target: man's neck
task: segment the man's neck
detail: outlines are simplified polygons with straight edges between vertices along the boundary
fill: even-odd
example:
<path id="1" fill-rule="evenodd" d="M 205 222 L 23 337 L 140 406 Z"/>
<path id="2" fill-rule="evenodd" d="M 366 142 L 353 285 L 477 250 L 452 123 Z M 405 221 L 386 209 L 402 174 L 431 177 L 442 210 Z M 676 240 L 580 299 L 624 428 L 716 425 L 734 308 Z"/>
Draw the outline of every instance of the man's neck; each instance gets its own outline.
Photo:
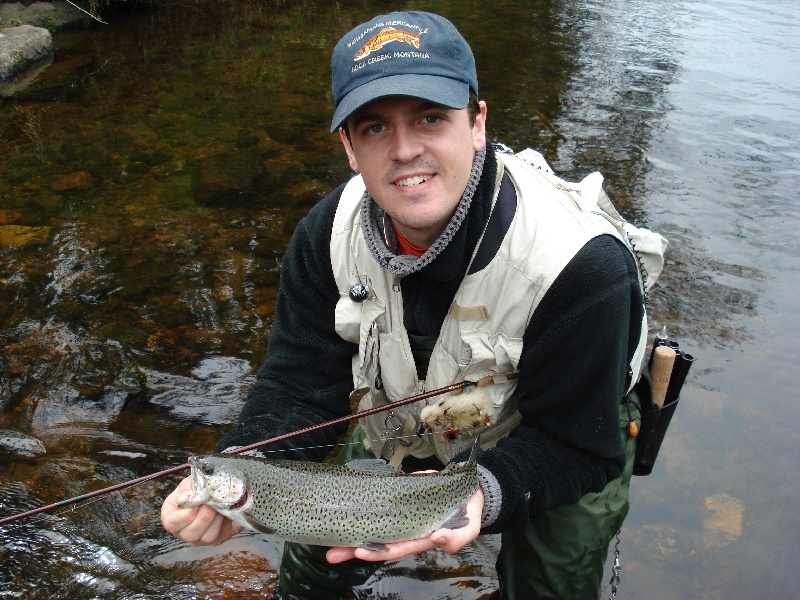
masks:
<path id="1" fill-rule="evenodd" d="M 403 254 L 412 255 L 417 257 L 421 257 L 429 247 L 429 244 L 423 247 L 417 246 L 408 241 L 406 238 L 397 227 L 396 225 L 392 224 L 393 225 L 398 245 L 398 254 Z"/>

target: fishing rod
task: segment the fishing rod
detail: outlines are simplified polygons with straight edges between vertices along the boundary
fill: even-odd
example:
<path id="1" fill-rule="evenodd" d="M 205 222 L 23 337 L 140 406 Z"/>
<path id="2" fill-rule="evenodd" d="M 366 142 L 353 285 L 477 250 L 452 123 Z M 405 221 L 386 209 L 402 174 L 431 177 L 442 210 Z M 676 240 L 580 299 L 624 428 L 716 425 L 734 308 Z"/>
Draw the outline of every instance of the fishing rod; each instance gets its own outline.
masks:
<path id="1" fill-rule="evenodd" d="M 280 435 L 226 452 L 230 454 L 238 454 L 279 442 L 288 440 L 326 428 L 345 423 L 364 417 L 450 392 L 459 393 L 467 388 L 502 383 L 517 378 L 519 373 L 508 373 L 494 376 L 487 376 L 475 381 L 466 380 L 440 388 L 408 397 L 389 403 L 373 407 Z M 0 526 L 8 523 L 54 509 L 76 504 L 83 501 L 130 487 L 165 476 L 178 473 L 191 467 L 187 463 L 70 498 L 59 501 L 20 513 L 0 518 Z M 351 393 L 350 400 L 358 400 L 368 392 L 370 388 L 361 388 Z"/>

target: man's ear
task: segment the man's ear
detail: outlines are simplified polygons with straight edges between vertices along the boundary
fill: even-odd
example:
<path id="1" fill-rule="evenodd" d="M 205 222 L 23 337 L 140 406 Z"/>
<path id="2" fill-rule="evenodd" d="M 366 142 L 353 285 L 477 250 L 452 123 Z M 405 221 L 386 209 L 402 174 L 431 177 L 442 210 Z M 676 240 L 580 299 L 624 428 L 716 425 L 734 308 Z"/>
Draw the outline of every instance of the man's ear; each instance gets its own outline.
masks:
<path id="1" fill-rule="evenodd" d="M 339 127 L 338 131 L 351 168 L 356 174 L 360 172 L 356 158 L 353 150 L 352 145 L 345 132 L 343 127 Z"/>

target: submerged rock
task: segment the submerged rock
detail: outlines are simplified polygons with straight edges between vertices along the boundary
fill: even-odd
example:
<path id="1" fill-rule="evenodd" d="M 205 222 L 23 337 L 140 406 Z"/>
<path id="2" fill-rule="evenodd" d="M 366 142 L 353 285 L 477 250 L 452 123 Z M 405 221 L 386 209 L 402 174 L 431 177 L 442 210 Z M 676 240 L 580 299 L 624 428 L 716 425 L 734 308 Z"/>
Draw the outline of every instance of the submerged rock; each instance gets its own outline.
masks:
<path id="1" fill-rule="evenodd" d="M 92 184 L 92 178 L 90 174 L 84 171 L 79 171 L 81 172 L 72 173 L 65 175 L 51 182 L 50 186 L 53 191 L 67 191 L 77 189 L 88 189 Z"/>
<path id="2" fill-rule="evenodd" d="M 724 493 L 719 493 L 705 498 L 705 506 L 711 513 L 703 519 L 703 541 L 705 549 L 726 547 L 741 537 L 743 526 L 743 515 L 745 508 L 743 501 Z"/>
<path id="3" fill-rule="evenodd" d="M 50 239 L 52 232 L 52 227 L 47 226 L 34 227 L 15 225 L 0 226 L 0 248 L 8 247 L 13 248 L 26 248 L 46 243 Z"/>
<path id="4" fill-rule="evenodd" d="M 261 197 L 254 189 L 256 179 L 261 173 L 261 166 L 257 160 L 246 152 L 234 151 L 210 157 L 199 162 L 193 170 L 191 187 L 193 196 L 196 202 L 203 206 L 238 206 L 250 204 Z"/>
<path id="5" fill-rule="evenodd" d="M 34 85 L 39 80 L 39 76 L 52 65 L 54 54 L 51 52 L 41 59 L 37 61 L 19 73 L 7 79 L 0 79 L 0 98 L 5 97 L 12 97 Z"/>
<path id="6" fill-rule="evenodd" d="M 44 444 L 41 440 L 13 430 L 0 430 L 0 452 L 8 453 L 22 456 L 33 457 L 46 454 L 46 449 Z"/>
<path id="7" fill-rule="evenodd" d="M 694 540 L 683 531 L 669 524 L 645 524 L 635 529 L 632 534 L 634 545 L 643 550 L 641 558 L 659 568 L 669 569 L 693 564 L 697 556 Z"/>

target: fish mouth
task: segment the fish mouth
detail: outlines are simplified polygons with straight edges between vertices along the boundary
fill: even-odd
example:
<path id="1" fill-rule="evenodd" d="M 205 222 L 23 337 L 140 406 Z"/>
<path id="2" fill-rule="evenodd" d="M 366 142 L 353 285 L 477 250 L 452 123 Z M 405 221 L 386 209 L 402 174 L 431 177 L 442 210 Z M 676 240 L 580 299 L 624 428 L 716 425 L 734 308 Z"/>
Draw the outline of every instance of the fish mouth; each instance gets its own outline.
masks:
<path id="1" fill-rule="evenodd" d="M 229 510 L 237 510 L 245 506 L 249 498 L 249 491 L 246 487 L 244 491 L 239 500 L 229 507 Z"/>
<path id="2" fill-rule="evenodd" d="M 178 508 L 191 508 L 204 503 L 209 499 L 209 495 L 204 489 L 204 481 L 200 470 L 196 465 L 195 461 L 190 459 L 190 463 L 192 467 L 191 474 L 192 494 L 187 500 L 179 504 L 178 503 Z"/>

